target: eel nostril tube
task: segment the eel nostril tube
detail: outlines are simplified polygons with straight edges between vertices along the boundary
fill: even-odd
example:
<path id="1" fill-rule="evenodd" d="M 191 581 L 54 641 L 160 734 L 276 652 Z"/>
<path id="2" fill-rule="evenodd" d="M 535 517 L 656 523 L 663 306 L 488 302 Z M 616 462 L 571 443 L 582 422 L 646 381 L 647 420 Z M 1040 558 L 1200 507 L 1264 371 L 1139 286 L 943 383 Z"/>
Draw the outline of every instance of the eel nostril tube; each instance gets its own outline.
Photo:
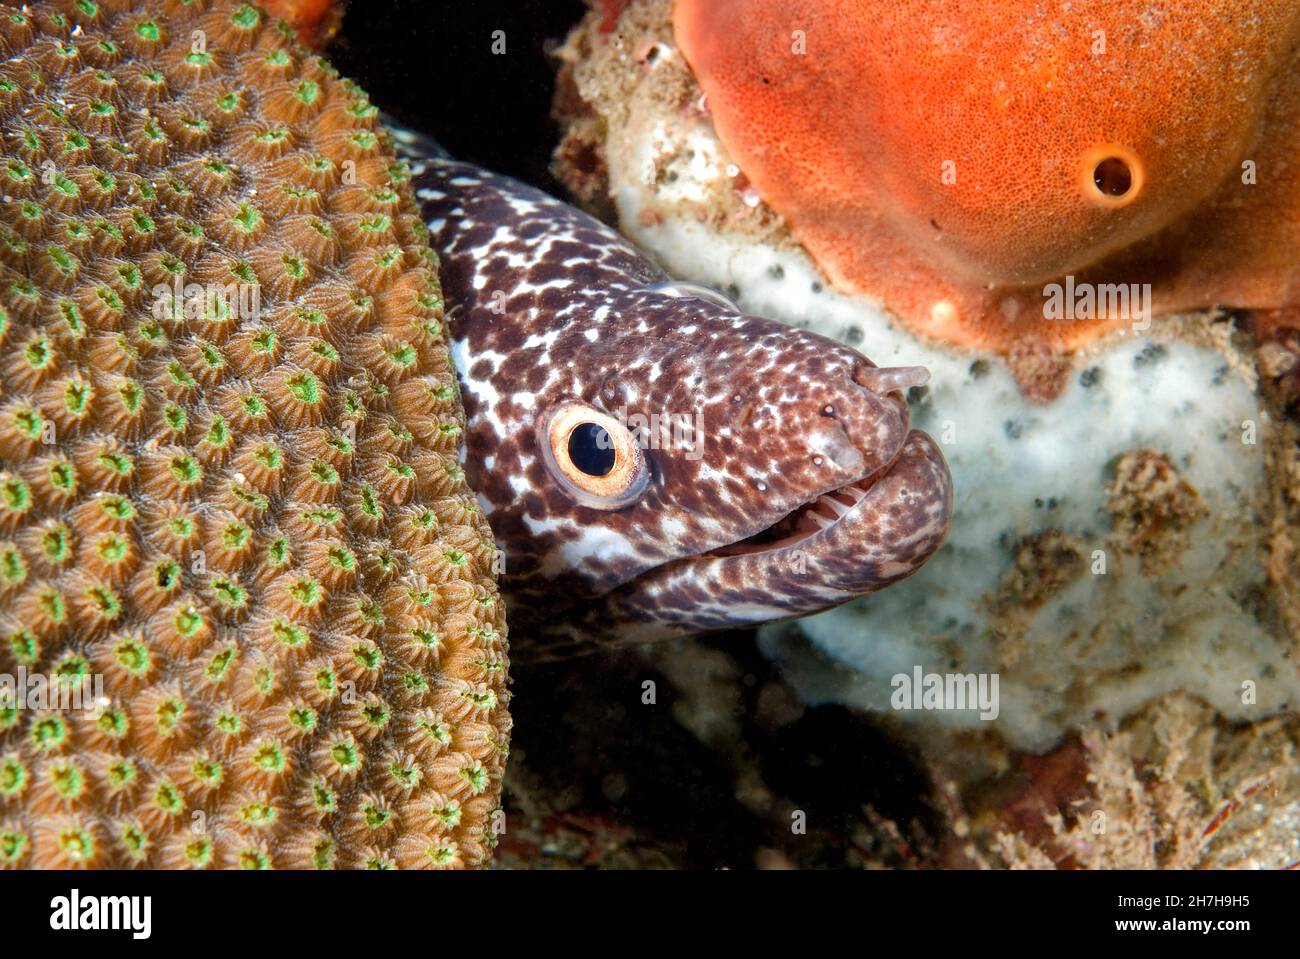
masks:
<path id="1" fill-rule="evenodd" d="M 854 382 L 882 396 L 888 393 L 926 385 L 931 377 L 927 368 L 918 366 L 878 368 L 880 367 L 859 366 L 854 373 Z"/>

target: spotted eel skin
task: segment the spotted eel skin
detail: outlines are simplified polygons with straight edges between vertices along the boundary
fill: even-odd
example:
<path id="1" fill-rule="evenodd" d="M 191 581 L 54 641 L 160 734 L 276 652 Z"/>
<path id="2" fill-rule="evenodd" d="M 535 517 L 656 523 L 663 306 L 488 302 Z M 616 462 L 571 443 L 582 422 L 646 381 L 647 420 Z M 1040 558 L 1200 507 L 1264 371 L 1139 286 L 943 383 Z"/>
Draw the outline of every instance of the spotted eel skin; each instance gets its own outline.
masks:
<path id="1" fill-rule="evenodd" d="M 616 232 L 576 209 L 515 181 L 435 154 L 436 148 L 399 135 L 434 250 L 439 251 L 452 340 L 467 414 L 466 471 L 503 551 L 505 589 L 512 619 L 512 657 L 557 658 L 606 646 L 765 623 L 822 610 L 893 583 L 917 570 L 945 538 L 952 511 L 952 478 L 933 439 L 910 426 L 903 389 L 927 381 L 921 368 L 881 369 L 844 344 L 744 313 L 717 295 L 675 282 Z M 576 501 L 557 483 L 542 453 L 544 416 L 558 404 L 618 415 L 684 414 L 701 426 L 697 444 L 663 443 L 643 451 L 650 479 L 639 499 L 619 509 L 597 509 Z"/>

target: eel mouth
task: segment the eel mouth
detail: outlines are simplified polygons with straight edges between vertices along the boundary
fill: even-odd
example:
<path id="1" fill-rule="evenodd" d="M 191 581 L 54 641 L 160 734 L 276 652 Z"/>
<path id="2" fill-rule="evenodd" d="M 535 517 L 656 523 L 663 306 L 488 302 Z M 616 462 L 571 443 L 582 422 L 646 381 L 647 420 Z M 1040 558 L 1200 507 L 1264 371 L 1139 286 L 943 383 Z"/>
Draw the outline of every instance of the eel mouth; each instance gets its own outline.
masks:
<path id="1" fill-rule="evenodd" d="M 701 554 L 701 558 L 720 558 L 773 552 L 796 547 L 836 525 L 860 505 L 876 482 L 893 468 L 897 458 L 883 468 L 862 479 L 822 494 L 799 506 L 773 525 L 745 539 Z"/>
<path id="2" fill-rule="evenodd" d="M 762 595 L 769 615 L 775 607 L 785 616 L 809 614 L 875 591 L 916 572 L 942 544 L 949 530 L 953 505 L 953 482 L 945 460 L 935 441 L 922 431 L 912 429 L 894 459 L 868 476 L 816 497 L 757 535 L 697 557 L 692 564 L 696 574 L 751 596 Z"/>
<path id="3" fill-rule="evenodd" d="M 904 511 L 903 522 L 894 530 L 907 539 L 941 516 L 945 528 L 951 513 L 951 478 L 945 461 L 928 435 L 912 429 L 893 459 L 869 475 L 819 495 L 797 507 L 773 525 L 747 538 L 702 554 L 701 559 L 754 555 L 817 547 L 821 541 L 833 538 L 853 526 L 856 532 L 876 518 L 887 519 L 902 498 L 914 508 Z M 938 511 L 915 508 L 922 505 L 939 506 Z"/>

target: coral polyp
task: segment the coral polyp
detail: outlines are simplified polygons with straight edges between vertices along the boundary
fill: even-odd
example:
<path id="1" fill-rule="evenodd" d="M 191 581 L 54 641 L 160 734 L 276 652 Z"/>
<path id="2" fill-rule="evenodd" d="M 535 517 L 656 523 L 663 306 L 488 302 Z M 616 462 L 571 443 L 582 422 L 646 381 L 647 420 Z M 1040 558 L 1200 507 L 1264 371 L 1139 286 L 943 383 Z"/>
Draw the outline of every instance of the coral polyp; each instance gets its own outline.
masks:
<path id="1" fill-rule="evenodd" d="M 447 345 L 437 267 L 400 165 L 366 95 L 252 6 L 233 2 L 63 2 L 0 7 L 0 431 L 0 673 L 27 679 L 0 688 L 0 867 L 431 867 L 482 864 L 490 856 L 509 731 L 504 610 L 495 588 L 493 538 L 456 461 L 463 416 Z"/>

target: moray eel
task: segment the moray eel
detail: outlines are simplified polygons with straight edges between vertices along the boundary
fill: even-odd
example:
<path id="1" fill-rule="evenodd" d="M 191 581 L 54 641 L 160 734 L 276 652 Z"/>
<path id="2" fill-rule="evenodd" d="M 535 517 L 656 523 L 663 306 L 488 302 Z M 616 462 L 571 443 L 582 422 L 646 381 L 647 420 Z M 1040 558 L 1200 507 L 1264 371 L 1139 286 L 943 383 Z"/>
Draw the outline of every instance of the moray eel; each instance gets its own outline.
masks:
<path id="1" fill-rule="evenodd" d="M 823 610 L 892 583 L 916 571 L 944 540 L 953 508 L 951 478 L 942 454 L 930 436 L 910 428 L 904 390 L 928 381 L 924 368 L 879 369 L 858 352 L 829 339 L 744 313 L 719 294 L 673 281 L 611 228 L 536 189 L 441 155 L 434 144 L 398 134 L 433 247 L 440 252 L 452 345 L 467 413 L 466 470 L 502 549 L 514 657 L 556 658 L 610 645 L 754 625 Z"/>

